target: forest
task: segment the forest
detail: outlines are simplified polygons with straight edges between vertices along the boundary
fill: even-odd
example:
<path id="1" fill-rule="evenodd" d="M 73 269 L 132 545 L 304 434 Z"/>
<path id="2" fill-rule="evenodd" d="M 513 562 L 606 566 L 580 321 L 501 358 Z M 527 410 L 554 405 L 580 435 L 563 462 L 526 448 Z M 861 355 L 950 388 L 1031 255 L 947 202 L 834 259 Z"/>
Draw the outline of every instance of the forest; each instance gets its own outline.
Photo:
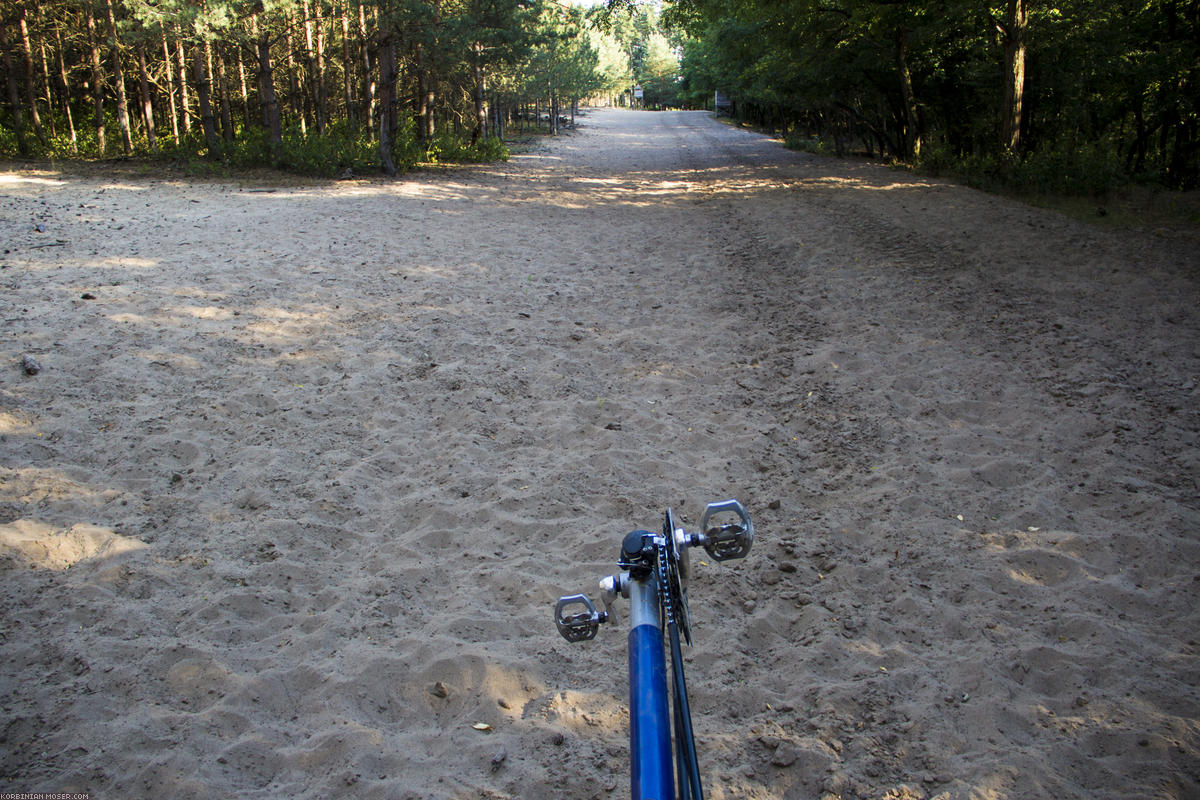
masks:
<path id="1" fill-rule="evenodd" d="M 1096 194 L 1133 180 L 1185 190 L 1200 186 L 1200 0 L 677 0 L 665 13 L 667 21 L 688 34 L 683 42 L 680 104 L 711 104 L 718 90 L 729 98 L 734 116 L 783 133 L 794 146 L 859 152 L 935 171 L 962 171 L 979 177 L 990 174 L 1035 190 Z"/>
<path id="2" fill-rule="evenodd" d="M 1183 190 L 1200 187 L 1200 0 L 663 0 L 599 0 L 588 10 L 556 0 L 0 0 L 0 38 L 6 94 L 0 116 L 0 157 L 106 158 L 160 153 L 199 163 L 267 165 L 323 174 L 382 169 L 390 174 L 421 161 L 503 158 L 506 140 L 534 129 L 556 134 L 583 100 L 658 108 L 715 108 L 715 100 L 737 120 L 781 134 L 792 147 L 836 154 L 859 153 L 936 173 L 953 173 L 1052 193 L 1097 194 L 1134 181 Z"/>
<path id="3" fill-rule="evenodd" d="M 583 98 L 628 103 L 634 81 L 662 72 L 659 83 L 675 81 L 679 64 L 659 30 L 656 10 L 629 10 L 598 26 L 593 11 L 548 0 L 4 0 L 0 6 L 0 39 L 6 95 L 0 118 L 0 158 L 108 158 L 163 154 L 195 162 L 241 166 L 268 165 L 321 175 L 380 169 L 392 174 L 420 161 L 485 160 L 504 156 L 506 134 L 540 128 L 555 134 Z"/>

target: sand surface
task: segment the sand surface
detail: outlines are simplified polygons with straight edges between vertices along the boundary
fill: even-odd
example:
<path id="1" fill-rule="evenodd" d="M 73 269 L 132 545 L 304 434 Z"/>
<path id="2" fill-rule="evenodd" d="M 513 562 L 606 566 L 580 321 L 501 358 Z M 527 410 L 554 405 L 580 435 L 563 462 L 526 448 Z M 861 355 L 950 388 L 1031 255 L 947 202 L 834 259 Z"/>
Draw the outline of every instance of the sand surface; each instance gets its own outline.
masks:
<path id="1" fill-rule="evenodd" d="M 1109 232 L 999 198 L 873 166 L 801 155 L 698 114 L 594 111 L 578 131 L 503 164 L 419 174 L 404 179 L 276 186 L 9 170 L 0 183 L 0 791 L 89 791 L 92 798 L 616 798 L 628 795 L 625 619 L 581 646 L 561 641 L 552 624 L 553 601 L 612 572 L 624 532 L 657 525 L 667 505 L 693 527 L 706 501 L 740 497 L 755 518 L 759 539 L 744 562 L 693 564 L 688 676 L 708 798 L 1194 798 L 1200 795 L 1200 262 L 1196 239 L 1172 232 Z"/>

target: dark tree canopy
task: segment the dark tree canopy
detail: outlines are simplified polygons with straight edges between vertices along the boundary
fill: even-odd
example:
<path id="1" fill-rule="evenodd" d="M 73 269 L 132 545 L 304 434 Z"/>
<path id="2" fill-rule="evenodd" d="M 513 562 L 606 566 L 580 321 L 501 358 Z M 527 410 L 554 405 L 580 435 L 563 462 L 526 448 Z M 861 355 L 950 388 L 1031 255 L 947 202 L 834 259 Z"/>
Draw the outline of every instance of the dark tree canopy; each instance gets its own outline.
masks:
<path id="1" fill-rule="evenodd" d="M 236 164 L 268 164 L 334 174 L 347 168 L 396 170 L 398 165 L 422 159 L 490 158 L 504 153 L 500 142 L 509 126 L 556 128 L 563 116 L 584 98 L 619 99 L 630 84 L 628 45 L 592 28 L 586 10 L 550 0 L 5 0 L 0 5 L 0 66 L 6 91 L 0 109 L 0 156 L 106 157 L 162 151 Z"/>
<path id="2" fill-rule="evenodd" d="M 1200 185 L 1200 0 L 922 0 L 675 0 L 666 10 L 667 21 L 690 34 L 683 51 L 683 100 L 694 105 L 709 104 L 717 89 L 730 95 L 737 116 L 790 132 L 796 138 L 830 141 L 835 149 L 862 148 L 874 154 L 936 167 L 941 163 L 972 161 L 1043 173 L 1046 181 L 1073 173 L 1097 190 L 1114 181 L 1142 177 L 1182 189 Z"/>

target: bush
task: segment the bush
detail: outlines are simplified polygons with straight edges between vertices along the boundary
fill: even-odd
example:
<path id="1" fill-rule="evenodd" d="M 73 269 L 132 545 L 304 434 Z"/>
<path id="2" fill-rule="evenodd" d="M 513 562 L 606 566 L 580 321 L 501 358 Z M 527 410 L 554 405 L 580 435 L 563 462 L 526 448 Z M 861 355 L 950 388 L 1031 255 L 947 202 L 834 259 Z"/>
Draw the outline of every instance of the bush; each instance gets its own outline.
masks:
<path id="1" fill-rule="evenodd" d="M 378 145 L 370 141 L 364 131 L 355 128 L 345 121 L 338 121 L 327 126 L 323 134 L 301 134 L 298 128 L 292 128 L 284 133 L 279 167 L 304 174 L 334 177 L 340 175 L 348 169 L 358 172 L 379 169 Z M 270 163 L 269 156 L 264 163 Z"/>
<path id="2" fill-rule="evenodd" d="M 233 167 L 245 168 L 272 164 L 269 134 L 265 129 L 259 128 L 243 129 L 234 140 L 225 142 L 223 150 L 223 159 Z"/>
<path id="3" fill-rule="evenodd" d="M 211 158 L 202 129 L 197 125 L 177 140 L 169 135 L 159 136 L 157 152 L 150 149 L 144 137 L 135 139 L 133 157 L 175 159 L 193 174 L 217 175 L 230 168 L 274 167 L 307 175 L 337 177 L 349 170 L 359 174 L 380 171 L 379 143 L 371 140 L 366 130 L 355 127 L 344 119 L 329 124 L 323 133 L 303 132 L 296 125 L 284 130 L 279 153 L 272 153 L 269 133 L 261 127 L 240 128 L 232 140 L 221 140 L 219 158 Z M 509 151 L 499 139 L 485 139 L 473 146 L 449 132 L 442 132 L 428 148 L 417 140 L 414 120 L 406 117 L 397 133 L 392 150 L 394 162 L 402 172 L 424 162 L 483 162 L 508 159 Z M 68 136 L 60 135 L 43 144 L 29 130 L 27 137 L 31 157 L 59 159 L 99 158 L 94 125 L 84 116 L 76 124 L 79 139 L 74 148 Z M 18 156 L 17 138 L 8 116 L 0 112 L 0 158 Z M 124 156 L 114 119 L 108 126 L 107 157 Z"/>
<path id="4" fill-rule="evenodd" d="M 499 160 L 507 160 L 510 154 L 503 142 L 496 138 L 482 139 L 473 146 L 462 139 L 450 133 L 443 133 L 438 135 L 433 143 L 426 151 L 426 160 L 435 163 L 443 162 L 464 163 L 480 163 Z"/>
<path id="5" fill-rule="evenodd" d="M 831 154 L 834 150 L 818 137 L 800 133 L 799 131 L 793 130 L 784 138 L 784 146 L 791 150 L 822 155 Z"/>
<path id="6" fill-rule="evenodd" d="M 1010 165 L 1009 170 L 1016 188 L 1035 193 L 1098 196 L 1129 182 L 1119 160 L 1114 153 L 1095 145 L 1089 145 L 1077 149 L 1065 150 L 1036 151 Z"/>
<path id="7" fill-rule="evenodd" d="M 937 176 L 948 175 L 979 189 L 1007 191 L 1038 195 L 1099 196 L 1129 183 L 1131 178 L 1125 173 L 1116 154 L 1107 149 L 1093 145 L 1070 150 L 1060 149 L 1030 152 L 1022 157 L 1012 155 L 976 154 L 957 156 L 946 149 L 935 145 L 926 145 L 914 166 L 920 172 Z"/>
<path id="8" fill-rule="evenodd" d="M 477 162 L 507 161 L 510 156 L 510 151 L 500 138 L 490 137 L 476 144 Z"/>
<path id="9" fill-rule="evenodd" d="M 414 167 L 426 158 L 426 152 L 416 135 L 416 121 L 411 117 L 404 117 L 396 134 L 392 147 L 392 157 L 397 170 L 404 171 Z M 375 166 L 379 168 L 378 157 L 376 157 Z"/>
<path id="10" fill-rule="evenodd" d="M 946 147 L 935 144 L 923 143 L 920 154 L 914 161 L 913 166 L 923 173 L 934 176 L 953 175 L 959 171 L 962 165 L 962 160 Z"/>
<path id="11" fill-rule="evenodd" d="M 16 156 L 18 152 L 17 135 L 10 125 L 0 124 L 0 158 L 11 158 Z"/>

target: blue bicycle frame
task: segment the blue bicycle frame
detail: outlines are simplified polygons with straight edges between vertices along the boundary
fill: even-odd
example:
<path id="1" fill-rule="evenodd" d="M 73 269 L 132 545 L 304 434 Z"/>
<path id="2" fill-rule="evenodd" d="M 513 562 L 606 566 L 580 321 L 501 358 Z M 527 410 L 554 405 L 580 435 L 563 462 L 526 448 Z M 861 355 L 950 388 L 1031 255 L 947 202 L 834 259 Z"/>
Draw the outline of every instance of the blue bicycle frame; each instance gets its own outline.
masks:
<path id="1" fill-rule="evenodd" d="M 701 521 L 701 533 L 690 533 L 676 526 L 673 512 L 668 508 L 661 536 L 640 529 L 625 536 L 618 565 L 625 571 L 600 580 L 604 610 L 600 612 L 585 594 L 560 597 L 555 612 L 557 628 L 566 640 L 576 642 L 594 639 L 600 624 L 616 620 L 612 605 L 618 595 L 630 601 L 631 628 L 628 637 L 630 707 L 631 797 L 637 800 L 704 800 L 687 697 L 680 638 L 691 644 L 686 591 L 688 572 L 687 549 L 701 545 L 715 561 L 745 557 L 753 542 L 753 525 L 744 507 L 736 499 L 707 505 Z M 670 649 L 673 703 L 669 703 L 666 656 Z M 731 514 L 736 520 L 719 523 Z M 583 609 L 569 613 L 575 606 Z"/>
<path id="2" fill-rule="evenodd" d="M 672 768 L 671 731 L 669 725 L 668 698 L 664 637 L 660 620 L 658 591 L 651 579 L 633 582 L 630 588 L 631 628 L 628 637 L 628 660 L 630 695 L 630 733 L 632 798 L 675 798 Z"/>

